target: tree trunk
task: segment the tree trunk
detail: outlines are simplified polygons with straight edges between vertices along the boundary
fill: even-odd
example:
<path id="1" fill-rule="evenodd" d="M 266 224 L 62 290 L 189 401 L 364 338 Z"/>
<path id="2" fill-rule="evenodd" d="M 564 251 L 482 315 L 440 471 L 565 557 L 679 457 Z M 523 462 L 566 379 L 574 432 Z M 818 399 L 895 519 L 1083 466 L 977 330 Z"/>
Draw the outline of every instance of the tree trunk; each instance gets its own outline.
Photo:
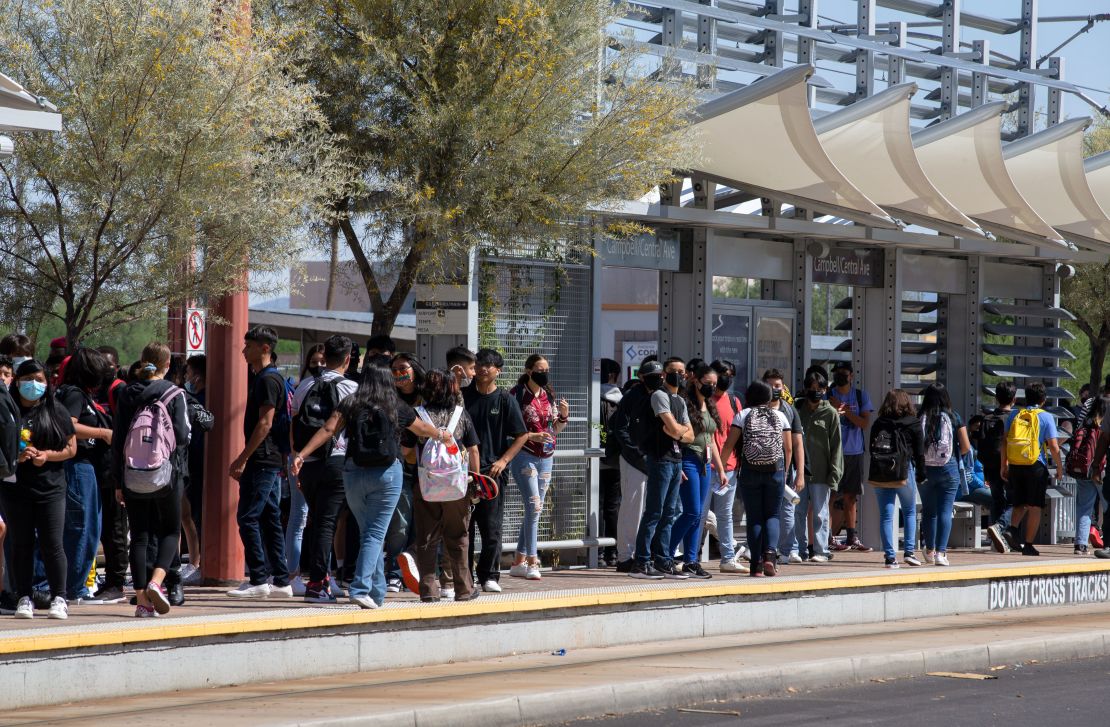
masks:
<path id="1" fill-rule="evenodd" d="M 338 242 L 339 228 L 338 223 L 332 223 L 329 230 L 331 251 L 330 249 L 329 273 L 326 297 L 325 310 L 333 310 L 335 293 L 337 278 L 338 260 L 339 240 Z"/>
<path id="2" fill-rule="evenodd" d="M 1093 392 L 1099 392 L 1102 386 L 1104 365 L 1107 353 L 1110 348 L 1110 337 L 1100 336 L 1099 338 L 1090 338 L 1091 348 L 1090 357 L 1089 361 L 1090 365 L 1090 383 Z"/>

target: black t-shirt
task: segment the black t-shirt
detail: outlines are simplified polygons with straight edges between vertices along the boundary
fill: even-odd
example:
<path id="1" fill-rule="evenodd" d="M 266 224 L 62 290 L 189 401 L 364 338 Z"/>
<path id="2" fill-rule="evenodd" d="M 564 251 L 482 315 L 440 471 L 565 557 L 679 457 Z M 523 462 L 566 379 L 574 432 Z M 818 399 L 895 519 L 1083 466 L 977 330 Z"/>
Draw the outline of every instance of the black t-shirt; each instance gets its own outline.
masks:
<path id="1" fill-rule="evenodd" d="M 16 486 L 39 496 L 49 496 L 64 492 L 66 488 L 66 481 L 63 462 L 48 461 L 41 467 L 37 467 L 29 460 L 18 465 L 16 475 Z M 68 409 L 56 400 L 43 402 L 38 406 L 53 406 L 57 426 L 62 438 L 61 446 L 52 449 L 63 449 L 68 439 L 76 433 Z M 21 429 L 31 430 L 31 446 L 35 445 L 36 437 L 31 420 L 36 407 L 27 408 L 23 406 L 21 401 L 17 401 L 22 419 Z"/>
<path id="2" fill-rule="evenodd" d="M 415 388 L 411 393 L 407 394 L 398 389 L 397 393 L 401 401 L 410 407 L 414 407 L 420 403 L 420 393 L 418 389 Z"/>
<path id="3" fill-rule="evenodd" d="M 508 450 L 514 439 L 527 431 L 519 405 L 514 397 L 505 390 L 500 388 L 489 394 L 480 394 L 474 383 L 463 389 L 465 405 L 478 437 L 481 469 L 485 471 Z"/>
<path id="4" fill-rule="evenodd" d="M 285 406 L 286 394 L 284 380 L 272 371 L 255 375 L 250 380 L 244 419 L 244 437 L 249 441 L 260 418 L 260 409 L 264 406 L 272 407 L 276 410 L 278 406 Z M 281 452 L 274 440 L 274 431 L 272 427 L 270 432 L 248 460 L 248 466 L 262 467 L 281 470 L 283 464 Z"/>
<path id="5" fill-rule="evenodd" d="M 107 414 L 98 415 L 94 408 L 92 396 L 84 393 L 76 386 L 68 385 L 60 387 L 57 391 L 57 401 L 66 408 L 71 418 L 77 419 L 77 423 L 90 427 L 111 427 L 111 422 L 107 420 Z M 109 448 L 107 444 L 100 440 L 78 439 L 78 448 L 74 459 L 90 461 L 96 460 L 98 465 Z"/>

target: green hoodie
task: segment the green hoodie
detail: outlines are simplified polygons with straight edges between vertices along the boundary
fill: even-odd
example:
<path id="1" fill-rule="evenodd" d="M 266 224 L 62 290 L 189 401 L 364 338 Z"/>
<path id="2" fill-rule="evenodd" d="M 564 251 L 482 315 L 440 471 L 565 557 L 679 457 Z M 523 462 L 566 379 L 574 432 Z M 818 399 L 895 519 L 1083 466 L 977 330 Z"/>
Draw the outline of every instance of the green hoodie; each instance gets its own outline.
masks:
<path id="1" fill-rule="evenodd" d="M 835 408 L 826 400 L 822 400 L 816 409 L 810 409 L 809 404 L 803 399 L 799 399 L 796 408 L 803 426 L 807 472 L 807 481 L 829 485 L 833 490 L 837 490 L 844 470 L 843 453 L 839 416 Z"/>

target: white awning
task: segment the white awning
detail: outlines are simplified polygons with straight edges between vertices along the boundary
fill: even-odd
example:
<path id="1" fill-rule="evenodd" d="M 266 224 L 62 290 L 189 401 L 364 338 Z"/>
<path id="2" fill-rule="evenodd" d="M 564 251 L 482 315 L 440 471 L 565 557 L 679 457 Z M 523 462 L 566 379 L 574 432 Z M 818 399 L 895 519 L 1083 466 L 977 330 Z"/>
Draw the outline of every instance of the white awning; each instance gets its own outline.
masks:
<path id="1" fill-rule="evenodd" d="M 1001 114 L 1006 106 L 1006 102 L 995 102 L 978 107 L 949 120 L 916 132 L 912 137 L 917 156 L 928 177 L 947 199 L 955 201 L 963 213 L 977 221 L 985 228 L 1012 239 L 1046 247 L 1068 247 L 1055 230 L 1039 216 L 1023 197 L 1010 177 L 1003 160 L 1001 141 Z"/>
<path id="2" fill-rule="evenodd" d="M 18 83 L 0 72 L 0 131 L 62 131 L 62 118 L 54 105 L 42 98 L 30 94 Z"/>
<path id="3" fill-rule="evenodd" d="M 1110 212 L 1110 150 L 1084 160 L 1084 168 L 1087 184 L 1094 197 L 1104 212 Z"/>
<path id="4" fill-rule="evenodd" d="M 910 100 L 918 87 L 913 82 L 895 86 L 814 121 L 821 145 L 840 171 L 867 196 L 897 217 L 934 229 L 959 236 L 983 235 L 983 231 L 935 188 L 921 167 L 914 150 L 910 134 Z"/>
<path id="5" fill-rule="evenodd" d="M 1083 133 L 1093 120 L 1089 118 L 1079 118 L 1060 123 L 1045 130 L 1005 145 L 1003 151 L 1007 170 L 1020 191 L 1042 218 L 1073 242 L 1095 250 L 1110 249 L 1110 220 L 1092 193 L 1085 176 L 1083 158 Z"/>
<path id="6" fill-rule="evenodd" d="M 845 177 L 824 151 L 811 121 L 807 102 L 806 81 L 814 69 L 810 66 L 798 66 L 785 70 L 701 105 L 696 112 L 696 125 L 702 145 L 702 161 L 697 171 L 716 181 L 784 200 L 798 206 L 830 213 L 871 226 L 897 227 L 893 220 Z"/>

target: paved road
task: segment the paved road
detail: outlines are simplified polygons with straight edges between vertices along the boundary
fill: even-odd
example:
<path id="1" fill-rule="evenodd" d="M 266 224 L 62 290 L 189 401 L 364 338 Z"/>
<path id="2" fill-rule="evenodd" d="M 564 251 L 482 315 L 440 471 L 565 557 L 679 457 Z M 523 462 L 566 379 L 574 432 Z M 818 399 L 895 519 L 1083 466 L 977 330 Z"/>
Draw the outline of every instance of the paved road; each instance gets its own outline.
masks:
<path id="1" fill-rule="evenodd" d="M 801 693 L 781 698 L 746 699 L 731 703 L 716 702 L 688 707 L 718 714 L 697 713 L 673 709 L 569 724 L 602 727 L 730 727 L 739 724 L 749 727 L 819 724 L 823 727 L 858 727 L 862 725 L 893 725 L 897 727 L 933 727 L 940 725 L 987 727 L 1044 727 L 1048 725 L 1110 725 L 1110 712 L 1104 687 L 1110 672 L 1110 657 L 1048 664 L 1033 664 L 986 673 L 999 677 L 995 680 L 977 681 L 940 677 L 901 679 L 861 686 Z"/>

